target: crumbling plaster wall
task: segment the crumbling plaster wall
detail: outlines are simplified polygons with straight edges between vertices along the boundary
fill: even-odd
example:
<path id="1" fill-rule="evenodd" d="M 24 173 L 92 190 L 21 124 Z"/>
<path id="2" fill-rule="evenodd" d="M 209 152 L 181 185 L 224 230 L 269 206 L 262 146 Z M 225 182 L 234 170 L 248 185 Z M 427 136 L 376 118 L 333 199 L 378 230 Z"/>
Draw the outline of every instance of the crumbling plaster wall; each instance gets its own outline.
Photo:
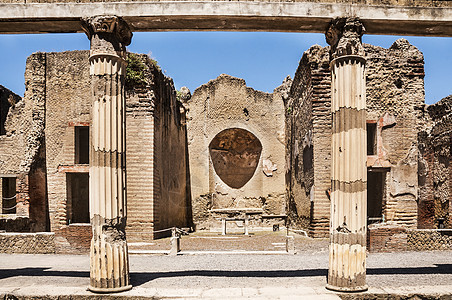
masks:
<path id="1" fill-rule="evenodd" d="M 296 206 L 289 205 L 289 220 L 293 225 L 310 230 L 310 235 L 320 237 L 328 235 L 330 204 L 326 191 L 330 188 L 330 137 L 331 133 L 330 92 L 331 79 L 329 65 L 329 47 L 323 48 L 316 45 L 305 52 L 297 69 L 288 99 L 285 104 L 286 108 L 286 122 L 292 126 L 291 130 L 287 132 L 287 165 L 288 172 L 287 177 L 291 178 L 287 187 L 290 202 L 293 198 Z"/>
<path id="2" fill-rule="evenodd" d="M 29 193 L 30 181 L 32 184 L 43 179 L 41 175 L 45 167 L 45 162 L 41 159 L 37 159 L 45 149 L 45 145 L 43 139 L 44 135 L 45 117 L 45 76 L 46 72 L 45 63 L 45 54 L 41 53 L 37 53 L 27 58 L 25 75 L 26 89 L 25 94 L 22 100 L 16 95 L 12 95 L 7 92 L 10 106 L 4 122 L 3 135 L 0 135 L 0 174 L 5 174 L 16 177 L 16 216 L 21 217 L 27 217 L 29 223 L 26 227 L 28 231 L 38 231 L 47 229 L 46 218 L 41 218 L 41 214 L 34 210 L 30 209 L 30 202 L 40 207 L 45 207 L 45 200 L 38 197 L 39 192 L 35 193 Z"/>
<path id="3" fill-rule="evenodd" d="M 287 93 L 284 86 L 276 90 L 273 94 L 264 93 L 247 87 L 244 80 L 223 74 L 217 78 L 197 88 L 187 104 L 188 147 L 189 151 L 191 193 L 193 209 L 193 219 L 200 229 L 211 225 L 204 222 L 209 220 L 211 209 L 241 209 L 246 208 L 261 209 L 264 215 L 285 215 L 284 184 L 284 142 L 285 138 L 284 111 L 282 94 Z M 209 145 L 216 135 L 222 131 L 231 128 L 240 128 L 251 132 L 260 142 L 262 146 L 262 151 L 254 174 L 248 182 L 240 188 L 233 188 L 224 183 L 216 173 L 209 152 Z"/>
<path id="4" fill-rule="evenodd" d="M 452 197 L 452 96 L 448 96 L 435 104 L 426 106 L 423 112 L 425 121 L 424 128 L 419 134 L 419 148 L 420 152 L 419 167 L 420 202 L 419 209 L 420 221 L 419 228 L 452 228 L 452 207 L 451 203 Z"/>
<path id="5" fill-rule="evenodd" d="M 89 75 L 89 51 L 73 51 L 60 53 L 37 53 L 30 56 L 27 61 L 26 72 L 26 91 L 24 99 L 11 107 L 9 116 L 6 122 L 6 135 L 0 137 L 0 171 L 7 174 L 26 174 L 25 178 L 18 188 L 32 205 L 29 211 L 45 224 L 39 228 L 55 231 L 57 244 L 65 245 L 70 242 L 66 233 L 71 231 L 70 238 L 74 241 L 74 230 L 70 230 L 69 209 L 66 178 L 68 173 L 89 173 L 89 164 L 75 164 L 75 126 L 89 126 L 91 118 L 91 83 Z M 140 85 L 136 82 L 127 88 L 126 106 L 127 148 L 127 173 L 129 222 L 127 230 L 132 241 L 146 241 L 154 238 L 153 230 L 163 226 L 185 227 L 189 224 L 186 185 L 186 132 L 183 122 L 184 116 L 171 79 L 164 76 L 159 68 L 146 56 L 137 56 L 141 63 L 142 69 Z M 35 204 L 30 197 L 36 198 Z M 87 235 L 82 231 L 81 237 Z"/>
<path id="6" fill-rule="evenodd" d="M 46 127 L 45 131 L 49 209 L 52 232 L 61 229 L 70 223 L 68 212 L 67 173 L 89 172 L 88 165 L 82 168 L 75 166 L 75 129 L 75 124 L 89 124 L 91 105 L 90 95 L 91 91 L 89 72 L 89 51 L 69 51 L 60 53 L 46 53 L 46 120 Z"/>
<path id="7" fill-rule="evenodd" d="M 367 120 L 376 123 L 379 137 L 376 155 L 368 156 L 368 169 L 375 171 L 387 171 L 383 213 L 386 220 L 412 228 L 417 227 L 417 208 L 418 194 L 417 171 L 417 133 L 421 127 L 419 111 L 424 104 L 424 94 L 423 81 L 424 73 L 422 53 L 403 39 L 399 39 L 388 49 L 365 44 L 364 46 L 366 53 Z M 310 232 L 312 236 L 327 236 L 330 210 L 329 192 L 330 186 L 331 117 L 330 104 L 331 75 L 329 68 L 329 47 L 313 46 L 303 55 L 292 86 L 289 98 L 286 102 L 286 123 L 298 125 L 288 138 L 289 145 L 287 154 L 291 169 L 292 182 L 300 187 L 289 186 L 288 193 L 305 201 L 302 210 L 293 215 L 311 215 Z M 311 170 L 303 171 L 303 166 L 298 163 L 303 160 L 303 152 L 299 145 L 303 144 L 304 136 L 299 133 L 309 131 L 312 126 L 314 184 L 309 189 L 305 187 L 306 173 L 311 174 Z M 306 112 L 312 106 L 312 120 L 306 126 Z M 311 205 L 307 204 L 308 199 L 312 200 Z"/>
<path id="8" fill-rule="evenodd" d="M 399 39 L 388 49 L 368 45 L 366 49 L 366 57 L 368 62 L 366 70 L 367 100 L 368 111 L 366 120 L 375 120 L 379 122 L 377 131 L 381 130 L 381 147 L 377 149 L 378 163 L 368 158 L 368 167 L 391 166 L 386 178 L 386 191 L 384 209 L 385 220 L 412 228 L 417 228 L 418 186 L 418 152 L 417 135 L 422 125 L 420 111 L 424 105 L 424 65 L 423 54 L 414 46 L 404 39 Z"/>

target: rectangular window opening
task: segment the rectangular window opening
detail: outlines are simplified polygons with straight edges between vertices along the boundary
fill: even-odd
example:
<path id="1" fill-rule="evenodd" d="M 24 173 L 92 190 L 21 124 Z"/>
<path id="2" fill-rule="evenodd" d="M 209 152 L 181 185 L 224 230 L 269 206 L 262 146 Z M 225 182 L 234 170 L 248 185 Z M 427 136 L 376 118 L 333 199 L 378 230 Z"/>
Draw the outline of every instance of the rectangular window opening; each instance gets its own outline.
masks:
<path id="1" fill-rule="evenodd" d="M 89 137 L 89 126 L 75 126 L 75 164 L 89 164 L 89 144 L 90 146 Z"/>
<path id="2" fill-rule="evenodd" d="M 67 216 L 67 224 L 76 223 L 90 223 L 89 208 L 89 173 L 67 173 Z"/>
<path id="3" fill-rule="evenodd" d="M 2 177 L 4 178 L 0 178 L 1 180 L 1 189 L 2 203 L 1 201 L 2 214 L 16 214 L 16 178 L 14 177 Z"/>
<path id="4" fill-rule="evenodd" d="M 377 124 L 375 123 L 368 123 L 366 124 L 367 136 L 367 155 L 376 155 L 377 149 L 377 139 L 376 141 L 377 136 L 376 132 L 377 128 Z"/>
<path id="5" fill-rule="evenodd" d="M 385 195 L 386 176 L 386 172 L 368 171 L 367 174 L 367 210 L 368 224 L 382 222 L 383 220 L 383 207 Z"/>

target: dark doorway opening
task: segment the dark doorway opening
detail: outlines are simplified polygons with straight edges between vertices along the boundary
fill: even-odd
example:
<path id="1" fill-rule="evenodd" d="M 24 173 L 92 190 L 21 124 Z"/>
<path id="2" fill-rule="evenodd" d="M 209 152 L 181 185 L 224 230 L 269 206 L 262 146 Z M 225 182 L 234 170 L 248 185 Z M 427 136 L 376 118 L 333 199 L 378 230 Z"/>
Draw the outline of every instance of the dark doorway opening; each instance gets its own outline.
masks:
<path id="1" fill-rule="evenodd" d="M 68 224 L 75 223 L 90 223 L 89 208 L 89 173 L 67 173 L 67 200 L 68 198 L 67 209 L 68 212 L 67 221 Z"/>
<path id="2" fill-rule="evenodd" d="M 383 222 L 383 208 L 385 193 L 386 171 L 367 171 L 367 208 L 368 224 L 379 222 Z"/>

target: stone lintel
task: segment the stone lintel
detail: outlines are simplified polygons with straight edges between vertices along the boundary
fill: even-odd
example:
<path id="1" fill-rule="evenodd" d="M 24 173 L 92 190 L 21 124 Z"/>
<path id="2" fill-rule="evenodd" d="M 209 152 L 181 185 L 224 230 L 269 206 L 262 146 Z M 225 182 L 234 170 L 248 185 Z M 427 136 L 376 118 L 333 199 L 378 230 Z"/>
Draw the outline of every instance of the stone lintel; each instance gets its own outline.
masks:
<path id="1" fill-rule="evenodd" d="M 43 3 L 32 3 L 23 1 L 12 3 L 0 3 L 0 33 L 35 33 L 58 32 L 83 32 L 79 20 L 89 15 L 120 15 L 129 25 L 133 31 L 183 31 L 187 30 L 208 31 L 269 31 L 292 32 L 313 32 L 324 33 L 331 20 L 339 16 L 356 16 L 365 24 L 368 34 L 436 36 L 452 36 L 452 3 L 443 0 L 444 5 L 440 7 L 424 6 L 411 7 L 405 6 L 374 5 L 354 3 L 340 3 L 303 1 L 297 2 L 233 1 L 153 1 L 139 2 Z"/>

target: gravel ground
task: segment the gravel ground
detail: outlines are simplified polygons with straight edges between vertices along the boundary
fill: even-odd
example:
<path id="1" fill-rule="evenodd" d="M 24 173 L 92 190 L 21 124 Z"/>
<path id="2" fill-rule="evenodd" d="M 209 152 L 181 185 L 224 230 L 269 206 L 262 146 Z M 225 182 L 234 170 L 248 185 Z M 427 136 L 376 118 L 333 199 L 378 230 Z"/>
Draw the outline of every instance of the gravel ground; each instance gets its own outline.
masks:
<path id="1" fill-rule="evenodd" d="M 160 255 L 146 256 L 130 255 L 131 280 L 134 286 L 149 288 L 155 287 L 178 288 L 219 288 L 234 287 L 238 288 L 285 287 L 302 286 L 325 287 L 328 263 L 328 253 L 324 251 L 303 251 L 295 255 L 185 255 L 173 257 Z M 381 253 L 368 255 L 367 284 L 372 287 L 409 287 L 450 285 L 452 281 L 452 251 Z M 0 287 L 36 286 L 50 284 L 72 287 L 86 287 L 89 282 L 89 257 L 85 255 L 18 255 L 0 254 Z"/>

